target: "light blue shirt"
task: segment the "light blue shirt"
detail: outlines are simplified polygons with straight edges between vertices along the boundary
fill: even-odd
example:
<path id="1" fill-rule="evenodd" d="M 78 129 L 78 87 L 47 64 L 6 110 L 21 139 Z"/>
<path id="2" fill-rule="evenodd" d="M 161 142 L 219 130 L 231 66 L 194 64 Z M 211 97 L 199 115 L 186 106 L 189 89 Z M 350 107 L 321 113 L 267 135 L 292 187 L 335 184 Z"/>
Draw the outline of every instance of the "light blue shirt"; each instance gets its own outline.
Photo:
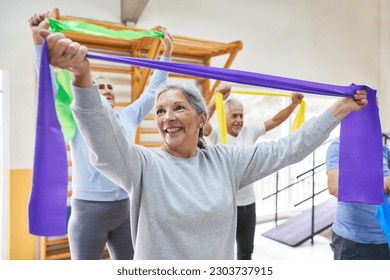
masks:
<path id="1" fill-rule="evenodd" d="M 387 240 L 375 216 L 377 205 L 357 203 L 338 202 L 336 213 L 333 225 L 333 231 L 338 235 L 344 238 L 360 243 L 378 244 L 387 243 Z M 329 147 L 327 153 L 327 158 L 326 162 L 327 170 L 335 169 L 339 169 L 339 146 L 340 140 L 336 139 Z M 384 176 L 390 176 L 390 149 L 383 145 L 383 162 Z"/>

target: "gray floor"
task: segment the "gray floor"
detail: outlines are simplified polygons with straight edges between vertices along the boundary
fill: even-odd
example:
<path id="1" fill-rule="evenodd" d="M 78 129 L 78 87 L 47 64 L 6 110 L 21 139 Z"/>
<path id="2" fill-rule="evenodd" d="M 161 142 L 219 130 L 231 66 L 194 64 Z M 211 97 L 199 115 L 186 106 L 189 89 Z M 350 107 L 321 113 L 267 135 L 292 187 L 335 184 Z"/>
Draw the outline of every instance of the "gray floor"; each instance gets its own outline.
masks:
<path id="1" fill-rule="evenodd" d="M 254 252 L 252 258 L 255 260 L 333 260 L 333 254 L 329 245 L 331 236 L 331 230 L 329 229 L 322 232 L 314 237 L 314 243 L 311 245 L 311 240 L 307 241 L 299 246 L 295 247 L 291 247 L 268 238 L 261 236 L 262 233 L 274 227 L 274 222 L 257 224 L 256 229 L 254 246 Z"/>

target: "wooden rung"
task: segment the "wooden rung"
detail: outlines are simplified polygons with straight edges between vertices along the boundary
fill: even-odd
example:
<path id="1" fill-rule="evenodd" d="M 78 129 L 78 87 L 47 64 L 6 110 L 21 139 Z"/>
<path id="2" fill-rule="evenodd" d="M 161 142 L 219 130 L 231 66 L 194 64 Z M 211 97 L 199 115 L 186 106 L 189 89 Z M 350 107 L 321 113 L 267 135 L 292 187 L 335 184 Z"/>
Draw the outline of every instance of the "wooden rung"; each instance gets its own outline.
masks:
<path id="1" fill-rule="evenodd" d="M 80 20 L 93 24 L 98 25 L 109 28 L 113 29 L 122 30 L 129 30 L 140 31 L 145 29 L 142 29 L 134 27 L 130 27 L 122 25 L 118 25 L 117 23 L 112 23 L 99 21 L 91 19 L 84 18 L 78 17 L 67 16 L 59 15 L 59 11 L 56 7 L 56 11 L 58 14 L 58 19 L 63 20 Z"/>
<path id="2" fill-rule="evenodd" d="M 150 121 L 151 120 L 155 120 L 155 119 L 154 115 L 148 114 L 150 115 L 148 115 L 143 119 L 146 120 Z"/>
<path id="3" fill-rule="evenodd" d="M 63 248 L 65 249 L 56 250 L 52 252 L 47 252 L 46 260 L 57 260 L 70 259 L 70 252 L 68 248 Z"/>
<path id="4" fill-rule="evenodd" d="M 116 102 L 115 105 L 119 107 L 125 107 L 131 104 L 131 102 Z"/>
<path id="5" fill-rule="evenodd" d="M 46 245 L 47 247 L 52 246 L 67 244 L 68 244 L 68 238 L 66 237 L 62 238 L 49 240 L 46 241 Z"/>
<path id="6" fill-rule="evenodd" d="M 174 78 L 192 79 L 197 80 L 203 80 L 204 78 L 192 76 L 185 75 L 183 74 L 171 73 L 170 72 L 169 77 Z"/>
<path id="7" fill-rule="evenodd" d="M 56 249 L 52 250 L 48 250 L 46 253 L 46 260 L 61 260 L 70 259 L 71 257 L 69 246 L 64 248 Z M 108 254 L 108 249 L 106 245 L 105 247 L 102 256 L 103 257 L 109 257 Z"/>
<path id="8" fill-rule="evenodd" d="M 124 74 L 129 74 L 127 75 L 133 74 L 133 73 L 132 69 L 121 69 L 109 67 L 100 67 L 95 66 L 91 67 L 91 70 L 97 72 L 113 73 Z"/>
<path id="9" fill-rule="evenodd" d="M 140 133 L 147 134 L 155 134 L 159 133 L 157 129 L 153 128 L 141 128 L 140 131 Z"/>

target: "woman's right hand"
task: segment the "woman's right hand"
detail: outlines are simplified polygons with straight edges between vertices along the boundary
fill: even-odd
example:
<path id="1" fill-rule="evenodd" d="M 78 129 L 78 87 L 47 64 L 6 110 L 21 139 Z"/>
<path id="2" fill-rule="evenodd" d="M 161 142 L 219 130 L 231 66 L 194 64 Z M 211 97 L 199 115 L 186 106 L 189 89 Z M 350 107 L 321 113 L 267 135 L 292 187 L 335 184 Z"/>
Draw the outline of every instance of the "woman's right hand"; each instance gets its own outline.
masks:
<path id="1" fill-rule="evenodd" d="M 90 64 L 86 56 L 88 51 L 87 47 L 71 40 L 61 33 L 51 33 L 46 30 L 41 30 L 40 35 L 47 40 L 47 46 L 50 64 L 56 67 L 70 71 L 73 75 L 73 85 L 80 87 L 87 87 L 92 86 L 93 82 L 92 81 L 90 69 Z"/>

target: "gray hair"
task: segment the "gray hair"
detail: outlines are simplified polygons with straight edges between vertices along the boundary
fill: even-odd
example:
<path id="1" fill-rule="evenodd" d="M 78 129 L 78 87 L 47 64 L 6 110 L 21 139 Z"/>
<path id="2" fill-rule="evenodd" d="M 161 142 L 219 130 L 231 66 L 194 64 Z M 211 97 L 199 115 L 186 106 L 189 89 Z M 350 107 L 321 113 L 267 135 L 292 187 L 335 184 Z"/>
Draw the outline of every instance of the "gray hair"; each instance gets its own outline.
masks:
<path id="1" fill-rule="evenodd" d="M 182 84 L 174 83 L 170 84 L 166 83 L 162 83 L 156 91 L 155 98 L 155 104 L 157 104 L 157 101 L 160 95 L 165 92 L 169 90 L 177 90 L 184 94 L 186 98 L 194 108 L 198 114 L 199 115 L 205 113 L 207 117 L 208 115 L 208 110 L 204 99 L 198 88 L 195 85 L 191 84 Z"/>
<path id="2" fill-rule="evenodd" d="M 103 79 L 109 81 L 110 81 L 108 78 L 100 75 L 95 75 L 97 76 L 93 76 L 92 79 L 96 84 L 96 81 L 99 79 Z"/>
<path id="3" fill-rule="evenodd" d="M 238 99 L 234 98 L 229 98 L 229 99 L 225 101 L 224 106 L 225 112 L 228 112 L 229 111 L 229 107 L 231 103 L 232 104 L 240 107 L 243 108 L 243 105 Z"/>
<path id="4" fill-rule="evenodd" d="M 200 91 L 195 85 L 187 83 L 180 84 L 178 83 L 162 83 L 156 91 L 155 98 L 155 106 L 158 99 L 161 94 L 169 90 L 177 90 L 184 94 L 184 95 L 196 111 L 199 116 L 204 113 L 206 114 L 206 120 L 208 117 L 208 110 L 204 99 Z M 199 138 L 203 137 L 203 126 L 199 132 Z"/>

